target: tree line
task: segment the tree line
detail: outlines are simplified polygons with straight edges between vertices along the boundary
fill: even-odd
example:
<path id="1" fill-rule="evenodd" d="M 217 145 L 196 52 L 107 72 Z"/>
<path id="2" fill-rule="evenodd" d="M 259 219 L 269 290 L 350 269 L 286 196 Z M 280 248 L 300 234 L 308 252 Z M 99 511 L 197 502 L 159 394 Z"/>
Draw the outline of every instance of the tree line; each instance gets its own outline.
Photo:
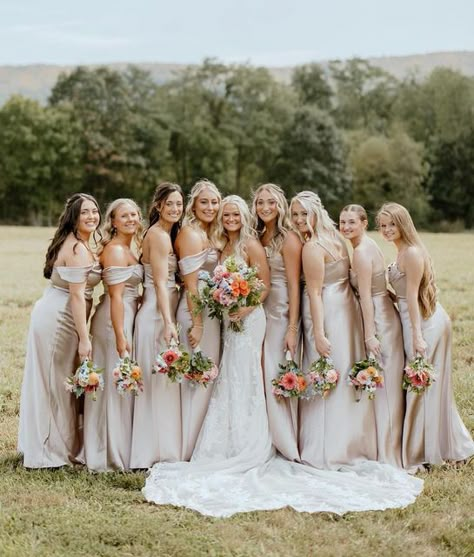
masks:
<path id="1" fill-rule="evenodd" d="M 388 199 L 407 205 L 418 225 L 437 229 L 474 226 L 474 79 L 447 68 L 436 68 L 425 80 L 413 75 L 401 80 L 362 59 L 331 62 L 326 69 L 314 63 L 295 67 L 289 85 L 276 81 L 266 68 L 224 64 L 209 58 L 200 65 L 187 68 L 166 84 L 156 85 L 149 74 L 132 65 L 121 73 L 106 67 L 93 68 L 77 67 L 72 73 L 60 75 L 45 106 L 25 97 L 13 96 L 0 109 L 0 222 L 20 224 L 54 224 L 66 197 L 77 190 L 93 194 L 102 204 L 121 196 L 132 197 L 145 208 L 157 183 L 165 179 L 180 183 L 187 191 L 194 181 L 205 176 L 214 181 L 223 193 L 237 193 L 246 198 L 257 185 L 270 180 L 281 185 L 289 196 L 302 189 L 316 190 L 331 213 L 336 213 L 346 202 L 359 202 L 372 212 Z"/>

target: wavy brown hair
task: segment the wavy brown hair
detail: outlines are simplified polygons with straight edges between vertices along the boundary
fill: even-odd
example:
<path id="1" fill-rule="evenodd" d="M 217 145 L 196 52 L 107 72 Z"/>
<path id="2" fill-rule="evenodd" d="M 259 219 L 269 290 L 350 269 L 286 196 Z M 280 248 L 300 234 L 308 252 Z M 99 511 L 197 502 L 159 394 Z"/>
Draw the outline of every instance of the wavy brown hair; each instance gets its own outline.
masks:
<path id="1" fill-rule="evenodd" d="M 160 220 L 160 210 L 162 206 L 167 200 L 170 194 L 176 192 L 180 194 L 183 202 L 183 212 L 178 222 L 173 224 L 170 233 L 171 241 L 173 245 L 182 223 L 184 216 L 184 195 L 181 186 L 175 183 L 169 182 L 162 182 L 156 188 L 153 197 L 151 206 L 148 217 L 149 221 L 149 224 L 145 232 L 144 237 L 150 228 Z"/>
<path id="2" fill-rule="evenodd" d="M 376 221 L 378 227 L 380 216 L 383 215 L 389 217 L 397 227 L 402 239 L 407 245 L 417 247 L 422 251 L 424 262 L 424 269 L 418 292 L 418 302 L 423 319 L 428 319 L 433 313 L 435 309 L 437 300 L 437 289 L 435 283 L 435 278 L 433 264 L 428 252 L 420 238 L 412 219 L 407 209 L 403 206 L 394 202 L 390 202 L 384 204 L 377 213 Z"/>
<path id="3" fill-rule="evenodd" d="M 68 235 L 72 233 L 78 242 L 73 246 L 74 253 L 77 243 L 84 241 L 77 235 L 77 229 L 82 206 L 83 202 L 87 200 L 93 202 L 96 206 L 99 212 L 99 228 L 101 221 L 101 216 L 99 206 L 95 198 L 89 194 L 81 193 L 76 193 L 67 199 L 62 213 L 59 218 L 58 226 L 46 252 L 45 263 L 43 271 L 44 278 L 51 278 L 52 271 L 59 252 Z M 97 244 L 96 232 L 93 233 L 94 240 Z M 99 236 L 101 239 L 100 231 L 98 231 Z"/>

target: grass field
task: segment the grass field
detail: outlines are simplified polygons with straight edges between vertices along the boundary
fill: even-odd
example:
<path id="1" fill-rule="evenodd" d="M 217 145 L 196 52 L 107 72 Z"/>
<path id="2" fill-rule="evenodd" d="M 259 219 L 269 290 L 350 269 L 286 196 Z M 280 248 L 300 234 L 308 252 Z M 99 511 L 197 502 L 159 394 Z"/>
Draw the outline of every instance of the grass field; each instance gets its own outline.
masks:
<path id="1" fill-rule="evenodd" d="M 16 449 L 19 397 L 29 316 L 33 303 L 40 295 L 46 283 L 41 277 L 44 254 L 52 229 L 0 227 L 0 283 L 1 291 L 0 320 L 1 358 L 0 389 L 0 556 L 154 556 L 304 556 L 309 555 L 412 556 L 474 556 L 474 463 L 457 470 L 440 467 L 425 475 L 425 489 L 415 504 L 405 509 L 380 512 L 352 513 L 340 517 L 324 513 L 315 514 L 297 513 L 289 509 L 241 514 L 228 519 L 210 519 L 188 510 L 150 505 L 143 501 L 140 491 L 145 479 L 142 473 L 114 473 L 94 475 L 83 469 L 71 469 L 28 471 L 22 468 Z M 423 237 L 435 261 L 441 300 L 454 322 L 454 382 L 457 404 L 468 428 L 474 432 L 474 234 L 427 234 Z M 394 250 L 380 241 L 389 261 L 394 257 Z"/>

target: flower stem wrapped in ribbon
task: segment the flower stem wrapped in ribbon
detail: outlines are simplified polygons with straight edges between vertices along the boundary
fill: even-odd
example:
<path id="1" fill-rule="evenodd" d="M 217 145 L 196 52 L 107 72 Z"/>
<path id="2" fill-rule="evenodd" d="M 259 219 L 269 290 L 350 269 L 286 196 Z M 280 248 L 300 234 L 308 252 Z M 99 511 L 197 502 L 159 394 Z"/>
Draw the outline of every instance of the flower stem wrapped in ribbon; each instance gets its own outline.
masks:
<path id="1" fill-rule="evenodd" d="M 136 397 L 143 389 L 142 371 L 137 362 L 132 359 L 126 351 L 124 358 L 120 358 L 113 371 L 114 382 L 118 393 L 123 396 L 126 393 L 133 393 Z"/>
<path id="2" fill-rule="evenodd" d="M 189 353 L 181 349 L 181 345 L 172 339 L 168 348 L 157 355 L 152 370 L 152 374 L 161 373 L 167 375 L 171 382 L 181 383 L 184 377 L 190 370 L 190 357 Z"/>
<path id="3" fill-rule="evenodd" d="M 404 369 L 403 381 L 402 386 L 405 390 L 419 394 L 423 393 L 435 380 L 433 367 L 423 356 L 419 355 L 412 360 L 408 364 Z"/>
<path id="4" fill-rule="evenodd" d="M 222 321 L 225 316 L 237 311 L 240 307 L 250 307 L 260 304 L 261 293 L 264 288 L 263 282 L 259 279 L 256 267 L 249 266 L 242 262 L 237 262 L 234 256 L 230 256 L 220 265 L 216 266 L 212 275 L 204 270 L 199 273 L 200 286 L 200 296 L 195 301 L 196 312 L 200 311 L 207 305 L 210 318 L 216 318 Z M 239 321 L 230 321 L 229 328 L 236 332 L 242 332 L 243 324 Z"/>
<path id="5" fill-rule="evenodd" d="M 374 399 L 376 390 L 383 387 L 383 381 L 382 368 L 377 360 L 371 355 L 366 359 L 356 362 L 355 362 L 349 373 L 347 380 L 348 384 L 354 387 L 356 395 L 356 401 L 359 402 L 363 391 L 368 392 L 368 399 Z"/>
<path id="6" fill-rule="evenodd" d="M 212 383 L 217 378 L 219 371 L 217 366 L 211 358 L 204 355 L 199 346 L 197 346 L 193 352 L 190 363 L 190 370 L 183 376 L 195 385 L 201 385 L 205 387 Z"/>
<path id="7" fill-rule="evenodd" d="M 322 398 L 326 398 L 337 385 L 340 375 L 338 371 L 337 371 L 331 358 L 321 357 L 312 363 L 308 374 L 307 375 L 308 382 L 310 382 L 312 394 L 321 396 Z"/>
<path id="8" fill-rule="evenodd" d="M 85 393 L 90 393 L 93 401 L 97 400 L 97 392 L 104 389 L 103 369 L 98 367 L 93 361 L 86 358 L 76 370 L 73 376 L 67 378 L 64 383 L 66 390 L 72 393 L 78 398 Z"/>
<path id="9" fill-rule="evenodd" d="M 304 375 L 292 358 L 290 351 L 286 351 L 285 364 L 279 364 L 279 368 L 280 370 L 277 377 L 272 380 L 272 392 L 278 399 L 282 400 L 285 398 L 309 398 L 310 394 L 308 391 L 308 382 Z"/>

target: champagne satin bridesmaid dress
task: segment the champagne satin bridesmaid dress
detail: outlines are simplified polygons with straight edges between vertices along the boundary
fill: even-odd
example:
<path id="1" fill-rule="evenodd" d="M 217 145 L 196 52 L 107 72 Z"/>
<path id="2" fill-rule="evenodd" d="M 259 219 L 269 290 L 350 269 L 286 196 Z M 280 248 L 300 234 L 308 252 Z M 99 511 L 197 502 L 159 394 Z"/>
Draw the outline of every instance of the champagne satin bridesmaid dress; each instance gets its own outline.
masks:
<path id="1" fill-rule="evenodd" d="M 32 312 L 28 336 L 25 366 L 21 394 L 18 449 L 24 456 L 24 466 L 30 468 L 57 467 L 77 462 L 81 446 L 81 438 L 78 421 L 78 402 L 75 397 L 65 390 L 64 383 L 65 379 L 73 374 L 79 363 L 77 351 L 79 341 L 70 305 L 69 284 L 86 282 L 85 292 L 87 317 L 91 309 L 93 289 L 100 281 L 101 269 L 98 263 L 84 267 L 70 267 L 58 266 L 53 268 L 50 285 L 36 303 Z"/>
<path id="2" fill-rule="evenodd" d="M 86 395 L 84 405 L 84 456 L 87 467 L 94 471 L 124 470 L 129 469 L 134 399 L 134 395 L 127 393 L 122 396 L 117 392 L 113 379 L 113 370 L 119 359 L 116 347 L 116 341 L 110 315 L 110 297 L 107 290 L 108 286 L 125 283 L 123 294 L 124 318 L 124 330 L 128 343 L 132 346 L 134 322 L 139 300 L 139 286 L 143 279 L 143 267 L 139 264 L 126 267 L 111 266 L 103 270 L 104 293 L 93 317 L 91 325 L 93 360 L 99 367 L 104 368 L 104 391 L 99 392 L 95 401 Z"/>
<path id="3" fill-rule="evenodd" d="M 144 262 L 144 291 L 142 304 L 136 316 L 134 334 L 134 355 L 143 372 L 144 390 L 135 401 L 130 468 L 148 468 L 157 462 L 166 461 L 171 462 L 180 460 L 182 443 L 181 432 L 181 399 L 180 384 L 171 382 L 166 375 L 151 373 L 156 355 L 166 348 L 163 336 L 164 332 L 164 325 L 162 316 L 158 306 L 151 265 Z M 168 254 L 168 292 L 171 316 L 174 320 L 179 298 L 176 281 L 177 261 L 175 254 Z"/>
<path id="4" fill-rule="evenodd" d="M 426 463 L 439 465 L 445 461 L 461 461 L 474 455 L 474 443 L 457 410 L 452 390 L 452 359 L 451 355 L 452 339 L 451 321 L 441 304 L 437 303 L 434 313 L 427 319 L 421 321 L 422 334 L 427 346 L 427 359 L 434 366 L 436 381 L 422 394 L 406 393 L 406 410 L 403 431 L 403 465 L 410 471 L 416 470 Z M 406 275 L 399 268 L 396 262 L 389 266 L 389 280 L 396 293 L 402 325 L 406 356 L 409 362 L 414 357 L 412 338 L 412 330 L 406 297 L 407 283 Z"/>

